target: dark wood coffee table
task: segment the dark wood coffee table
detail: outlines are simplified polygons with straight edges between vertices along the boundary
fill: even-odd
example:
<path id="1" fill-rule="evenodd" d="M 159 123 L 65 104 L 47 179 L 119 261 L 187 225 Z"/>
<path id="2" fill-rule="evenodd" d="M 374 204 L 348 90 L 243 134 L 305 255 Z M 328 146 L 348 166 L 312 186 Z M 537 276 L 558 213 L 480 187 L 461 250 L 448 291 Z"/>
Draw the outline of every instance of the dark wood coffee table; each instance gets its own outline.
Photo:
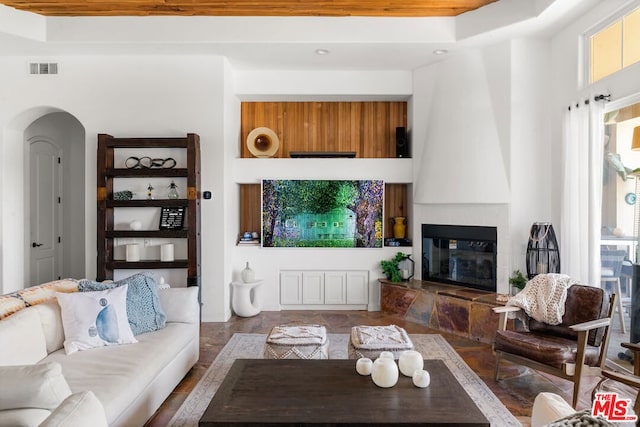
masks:
<path id="1" fill-rule="evenodd" d="M 411 378 L 400 375 L 399 381 L 394 387 L 385 389 L 377 387 L 368 376 L 361 376 L 355 372 L 355 360 L 258 360 L 238 359 L 234 363 L 201 419 L 198 426 L 273 426 L 284 425 L 311 426 L 368 426 L 402 424 L 481 426 L 490 426 L 489 422 L 455 378 L 442 360 L 425 360 L 425 369 L 431 374 L 431 385 L 423 389 L 413 386 Z"/>

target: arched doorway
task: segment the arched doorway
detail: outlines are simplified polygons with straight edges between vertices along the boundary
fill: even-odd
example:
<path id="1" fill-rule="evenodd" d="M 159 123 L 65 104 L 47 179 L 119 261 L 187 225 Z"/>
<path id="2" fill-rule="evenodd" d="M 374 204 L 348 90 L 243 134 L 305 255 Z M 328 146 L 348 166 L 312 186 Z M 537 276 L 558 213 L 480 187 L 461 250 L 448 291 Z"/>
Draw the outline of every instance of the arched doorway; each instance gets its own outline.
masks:
<path id="1" fill-rule="evenodd" d="M 67 277 L 82 278 L 85 274 L 84 255 L 85 249 L 84 180 L 85 174 L 85 132 L 83 127 L 75 117 L 65 112 L 55 112 L 44 115 L 31 123 L 25 130 L 24 139 L 29 148 L 31 161 L 25 167 L 25 184 L 29 195 L 28 212 L 31 219 L 29 226 L 30 234 L 26 242 L 30 253 L 29 272 L 25 272 L 26 284 L 35 285 L 44 281 Z M 49 153 L 53 148 L 49 148 L 42 166 L 34 170 L 35 164 L 33 160 L 37 151 L 42 151 L 42 145 L 58 148 L 58 159 L 49 159 Z M 40 175 L 49 174 L 51 180 L 59 179 L 58 194 L 54 195 L 43 193 L 43 186 L 45 191 L 57 191 L 46 181 L 49 177 Z M 37 240 L 42 235 L 52 238 L 52 248 L 46 249 L 47 242 Z M 57 265 L 53 265 L 52 255 L 47 252 L 54 252 Z M 48 212 L 48 216 L 42 216 L 37 210 Z M 46 205 L 35 207 L 32 203 L 46 203 Z M 49 234 L 49 228 L 57 229 L 54 234 Z M 57 170 L 49 170 L 49 165 Z M 42 262 L 43 254 L 46 261 Z"/>
<path id="2" fill-rule="evenodd" d="M 61 149 L 61 158 L 66 160 L 60 181 L 62 190 L 60 228 L 65 241 L 61 240 L 63 253 L 61 266 L 59 275 L 63 277 L 86 277 L 86 242 L 85 219 L 86 213 L 85 162 L 85 129 L 78 119 L 69 113 L 50 107 L 42 107 L 32 108 L 17 115 L 0 128 L 0 143 L 3 153 L 0 169 L 4 172 L 0 178 L 0 193 L 2 197 L 0 208 L 0 294 L 15 291 L 34 284 L 31 278 L 31 227 L 30 222 L 31 206 L 30 193 L 31 189 L 30 138 L 36 137 L 54 142 Z"/>

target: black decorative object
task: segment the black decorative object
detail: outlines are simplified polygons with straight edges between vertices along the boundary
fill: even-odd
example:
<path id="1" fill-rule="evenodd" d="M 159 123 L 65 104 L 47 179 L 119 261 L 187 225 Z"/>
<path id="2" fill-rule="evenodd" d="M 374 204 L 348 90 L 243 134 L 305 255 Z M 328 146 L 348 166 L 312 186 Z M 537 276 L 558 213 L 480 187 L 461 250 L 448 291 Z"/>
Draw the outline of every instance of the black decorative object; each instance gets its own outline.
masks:
<path id="1" fill-rule="evenodd" d="M 529 280 L 538 274 L 551 273 L 560 273 L 560 260 L 559 249 L 554 229 L 551 223 L 547 222 L 536 222 L 531 227 L 529 239 L 526 254 L 526 266 Z"/>
<path id="2" fill-rule="evenodd" d="M 407 254 L 400 260 L 398 264 L 398 268 L 401 273 L 401 278 L 404 280 L 409 280 L 414 277 L 415 269 L 415 262 L 411 259 L 411 255 Z"/>
<path id="3" fill-rule="evenodd" d="M 183 229 L 185 208 L 183 207 L 162 207 L 159 228 L 161 230 L 179 230 Z"/>
<path id="4" fill-rule="evenodd" d="M 125 164 L 126 168 L 131 169 L 144 169 L 161 168 L 168 169 L 176 167 L 176 160 L 170 157 L 165 159 L 159 158 L 151 158 L 147 156 L 141 157 L 140 158 L 132 156 L 126 159 Z"/>

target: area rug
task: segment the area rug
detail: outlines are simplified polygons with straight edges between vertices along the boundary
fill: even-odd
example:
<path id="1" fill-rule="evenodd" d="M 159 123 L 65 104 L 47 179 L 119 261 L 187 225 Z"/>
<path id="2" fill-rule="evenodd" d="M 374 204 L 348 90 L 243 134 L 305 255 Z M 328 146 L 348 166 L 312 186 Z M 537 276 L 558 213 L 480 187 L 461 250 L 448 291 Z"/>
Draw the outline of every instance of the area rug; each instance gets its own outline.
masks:
<path id="1" fill-rule="evenodd" d="M 171 420 L 168 425 L 172 427 L 195 427 L 233 363 L 237 358 L 248 359 L 262 359 L 266 334 L 234 334 L 218 355 L 205 374 Z M 411 334 L 410 337 L 414 344 L 416 350 L 421 352 L 425 359 L 439 359 L 445 362 L 453 374 L 493 426 L 517 426 L 521 424 L 507 409 L 486 385 L 471 369 L 455 351 L 447 341 L 438 334 Z M 330 359 L 348 359 L 348 334 L 327 334 L 330 341 L 329 355 Z"/>

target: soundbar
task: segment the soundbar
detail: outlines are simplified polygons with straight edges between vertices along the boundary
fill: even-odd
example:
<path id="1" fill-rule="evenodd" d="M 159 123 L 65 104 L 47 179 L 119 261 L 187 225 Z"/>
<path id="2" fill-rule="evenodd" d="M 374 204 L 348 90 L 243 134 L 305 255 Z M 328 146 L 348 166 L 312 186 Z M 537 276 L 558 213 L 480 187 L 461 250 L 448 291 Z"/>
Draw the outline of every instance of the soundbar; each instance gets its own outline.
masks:
<path id="1" fill-rule="evenodd" d="M 296 152 L 289 152 L 291 158 L 354 158 L 356 154 L 355 152 Z"/>

